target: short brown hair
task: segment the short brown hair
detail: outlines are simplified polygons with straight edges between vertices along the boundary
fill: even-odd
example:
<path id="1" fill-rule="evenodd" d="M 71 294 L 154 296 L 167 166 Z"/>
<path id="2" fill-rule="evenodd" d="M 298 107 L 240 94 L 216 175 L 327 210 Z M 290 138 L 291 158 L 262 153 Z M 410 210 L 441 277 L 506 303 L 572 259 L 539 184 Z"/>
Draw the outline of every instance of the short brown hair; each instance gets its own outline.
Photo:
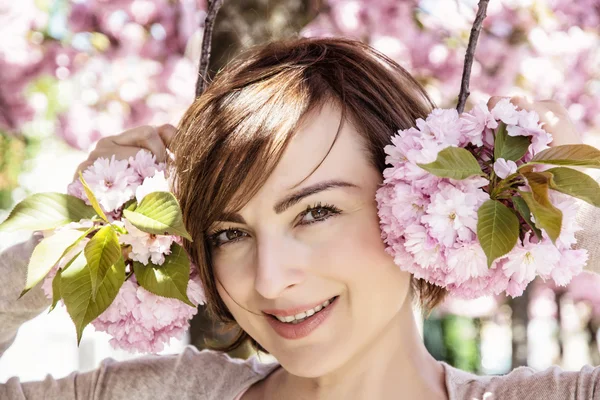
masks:
<path id="1" fill-rule="evenodd" d="M 362 135 L 372 163 L 382 173 L 385 167 L 384 148 L 398 130 L 413 127 L 416 119 L 426 117 L 434 105 L 418 82 L 397 63 L 363 43 L 339 38 L 311 39 L 304 38 L 275 42 L 251 49 L 220 71 L 204 93 L 190 107 L 183 118 L 173 142 L 175 183 L 174 190 L 181 206 L 185 224 L 195 243 L 185 242 L 185 247 L 193 261 L 199 268 L 207 297 L 209 314 L 231 327 L 237 327 L 235 320 L 219 296 L 211 263 L 210 245 L 206 237 L 211 226 L 226 208 L 238 210 L 258 191 L 277 164 L 304 115 L 330 101 L 337 103 L 342 111 L 342 118 L 348 117 Z M 429 310 L 444 299 L 444 289 L 413 278 L 412 288 L 424 309 Z M 251 338 L 240 329 L 237 338 L 225 350 L 235 349 Z"/>

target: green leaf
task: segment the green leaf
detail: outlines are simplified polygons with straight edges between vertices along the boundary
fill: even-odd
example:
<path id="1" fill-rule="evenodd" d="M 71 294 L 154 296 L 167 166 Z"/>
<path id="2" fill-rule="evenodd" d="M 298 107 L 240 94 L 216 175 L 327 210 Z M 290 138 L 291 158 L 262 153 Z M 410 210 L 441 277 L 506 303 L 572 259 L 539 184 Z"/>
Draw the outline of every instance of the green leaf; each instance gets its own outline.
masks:
<path id="1" fill-rule="evenodd" d="M 106 222 L 108 222 L 108 220 L 95 196 L 93 192 L 85 180 L 80 170 L 79 172 L 79 178 L 84 188 L 86 194 L 93 208 L 96 212 L 99 217 Z"/>
<path id="2" fill-rule="evenodd" d="M 27 277 L 25 286 L 20 296 L 21 297 L 39 283 L 44 278 L 63 256 L 67 248 L 80 237 L 81 232 L 76 230 L 59 231 L 53 235 L 43 239 L 34 249 L 27 268 Z"/>
<path id="3" fill-rule="evenodd" d="M 53 229 L 71 222 L 78 222 L 82 219 L 90 219 L 96 215 L 93 208 L 85 204 L 85 202 L 73 196 L 57 193 L 38 193 L 30 196 L 16 205 L 8 217 L 0 226 L 0 231 L 5 231 L 10 232 L 20 230 L 46 230 Z"/>
<path id="4" fill-rule="evenodd" d="M 535 234 L 538 239 L 542 240 L 542 234 L 540 230 L 535 225 L 531 218 L 531 212 L 527 204 L 524 199 L 518 196 L 513 196 L 512 198 L 513 204 L 515 208 L 519 213 L 525 221 L 531 228 Z"/>
<path id="5" fill-rule="evenodd" d="M 528 186 L 530 186 L 533 197 L 536 201 L 545 207 L 552 207 L 552 205 L 549 196 L 549 190 L 550 182 L 552 178 L 552 174 L 546 171 L 541 172 L 530 172 L 521 174 L 527 179 Z"/>
<path id="6" fill-rule="evenodd" d="M 90 272 L 92 288 L 92 300 L 95 300 L 99 285 L 103 280 L 109 270 L 121 257 L 121 248 L 116 233 L 109 224 L 100 229 L 87 244 L 84 251 Z"/>
<path id="7" fill-rule="evenodd" d="M 60 289 L 61 277 L 62 270 L 58 269 L 56 274 L 52 282 L 52 304 L 48 312 L 51 312 L 56 306 L 61 297 Z"/>
<path id="8" fill-rule="evenodd" d="M 434 162 L 426 164 L 418 164 L 418 166 L 439 177 L 461 180 L 476 175 L 484 175 L 474 155 L 464 148 L 454 147 L 450 146 L 439 152 L 437 158 Z"/>
<path id="9" fill-rule="evenodd" d="M 483 250 L 486 255 L 489 268 L 496 259 L 506 254 L 512 250 L 517 242 L 519 234 L 519 221 L 516 215 L 510 209 L 500 202 L 496 200 L 488 200 L 481 205 L 478 211 L 477 236 Z"/>
<path id="10" fill-rule="evenodd" d="M 504 123 L 500 123 L 495 137 L 494 150 L 494 159 L 504 158 L 506 160 L 516 161 L 521 159 L 527 151 L 530 144 L 530 138 L 525 136 L 509 136 L 506 130 L 506 126 Z"/>
<path id="11" fill-rule="evenodd" d="M 539 228 L 544 230 L 549 236 L 554 243 L 560 234 L 562 223 L 562 212 L 551 204 L 549 205 L 545 205 L 538 202 L 530 192 L 519 192 L 527 204 L 535 219 L 535 225 Z"/>
<path id="12" fill-rule="evenodd" d="M 600 168 L 600 151 L 594 147 L 589 145 L 577 144 L 579 145 L 564 145 L 552 147 L 536 154 L 528 164 L 549 164 L 556 165 L 579 166 L 593 168 Z"/>
<path id="13" fill-rule="evenodd" d="M 137 261 L 133 263 L 133 267 L 136 278 L 139 284 L 148 291 L 159 296 L 178 299 L 191 306 L 196 307 L 187 297 L 187 287 L 190 277 L 190 263 L 187 255 L 182 247 L 174 243 L 171 248 L 171 254 L 165 257 L 165 262 L 159 266 L 149 263 L 147 266 Z"/>
<path id="14" fill-rule="evenodd" d="M 111 266 L 104 279 L 99 286 L 95 300 L 92 299 L 92 286 L 90 274 L 83 251 L 71 264 L 70 266 L 62 271 L 60 282 L 60 291 L 65 305 L 70 316 L 74 323 L 76 328 L 78 345 L 80 343 L 83 331 L 86 326 L 104 312 L 112 303 L 116 297 L 125 279 L 125 266 L 123 258 L 120 258 L 115 265 Z"/>
<path id="15" fill-rule="evenodd" d="M 596 180 L 584 173 L 571 168 L 561 167 L 556 167 L 545 171 L 552 174 L 552 178 L 550 181 L 550 188 L 569 195 L 583 200 L 597 207 L 600 207 L 600 186 Z"/>
<path id="16" fill-rule="evenodd" d="M 124 204 L 123 208 L 128 210 L 131 211 L 135 211 L 135 210 L 137 207 L 137 200 L 134 198 Z"/>
<path id="17" fill-rule="evenodd" d="M 160 235 L 168 234 L 181 236 L 191 241 L 191 237 L 185 228 L 182 218 L 181 210 L 177 201 L 171 192 L 154 192 L 145 196 L 135 211 L 124 210 L 124 216 L 137 228 L 148 233 Z"/>

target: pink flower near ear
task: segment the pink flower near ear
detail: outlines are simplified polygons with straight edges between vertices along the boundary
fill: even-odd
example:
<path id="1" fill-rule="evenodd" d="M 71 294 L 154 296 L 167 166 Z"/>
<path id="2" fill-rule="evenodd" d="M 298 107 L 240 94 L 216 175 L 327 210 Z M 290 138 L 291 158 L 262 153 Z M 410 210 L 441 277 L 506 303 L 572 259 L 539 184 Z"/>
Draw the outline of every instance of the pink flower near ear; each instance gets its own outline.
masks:
<path id="1" fill-rule="evenodd" d="M 488 269 L 488 258 L 477 237 L 479 209 L 483 203 L 490 200 L 490 169 L 503 180 L 517 171 L 517 163 L 529 159 L 549 142 L 550 136 L 541 129 L 537 114 L 520 111 L 507 99 L 502 99 L 490 112 L 483 103 L 459 117 L 455 110 L 433 110 L 426 119 L 417 119 L 414 127 L 400 131 L 392 139 L 392 144 L 384 149 L 388 156 L 386 160 L 391 166 L 383 171 L 384 182 L 376 194 L 382 237 L 387 250 L 401 270 L 411 273 L 414 277 L 445 288 L 456 297 L 469 298 L 505 293 L 512 296 L 519 296 L 536 275 L 544 279 L 553 279 L 558 284 L 565 284 L 581 270 L 587 259 L 587 251 L 570 249 L 576 243 L 575 232 L 580 229 L 576 222 L 577 207 L 573 199 L 557 191 L 550 194 L 552 203 L 563 212 L 563 222 L 559 238 L 553 243 L 544 230 L 540 241 L 527 228 L 520 226 L 526 233 L 525 239 L 506 254 L 494 260 Z M 460 180 L 429 172 L 421 165 L 436 161 L 440 151 L 455 146 L 462 147 L 475 156 L 484 174 L 475 173 L 468 177 Z M 522 159 L 517 161 L 500 158 L 495 161 L 492 169 L 488 164 L 494 145 L 494 134 L 501 122 L 507 125 L 508 134 L 530 136 L 532 145 Z"/>
<path id="2" fill-rule="evenodd" d="M 470 279 L 482 277 L 488 275 L 489 271 L 487 267 L 487 261 L 486 256 L 479 242 L 475 241 L 470 244 L 465 244 L 457 248 L 451 248 L 447 250 L 446 258 L 448 267 L 449 275 L 448 283 L 455 283 L 459 285 Z"/>
<path id="3" fill-rule="evenodd" d="M 509 253 L 503 267 L 505 275 L 510 278 L 509 287 L 506 292 L 513 297 L 521 295 L 524 289 L 538 274 L 543 276 L 551 273 L 553 269 L 557 266 L 561 258 L 561 252 L 556 248 L 552 242 L 544 240 L 538 243 L 531 242 L 529 234 L 527 234 L 524 239 L 522 244 L 518 243 Z"/>
<path id="4" fill-rule="evenodd" d="M 477 146 L 483 146 L 483 133 L 486 128 L 495 129 L 499 125 L 492 115 L 485 103 L 479 103 L 474 106 L 472 110 L 461 115 L 462 122 L 461 133 L 465 136 L 465 140 Z"/>
<path id="5" fill-rule="evenodd" d="M 551 276 L 556 285 L 561 286 L 565 286 L 576 276 L 582 272 L 584 267 L 587 263 L 589 255 L 585 249 L 566 249 L 561 252 L 561 258 L 556 268 L 552 269 Z"/>
<path id="6" fill-rule="evenodd" d="M 430 228 L 430 234 L 441 243 L 445 246 L 452 246 L 457 239 L 468 242 L 474 239 L 477 226 L 477 211 L 482 202 L 490 197 L 478 188 L 475 193 L 463 192 L 453 185 L 448 183 L 440 183 L 438 192 L 431 197 L 431 202 L 426 209 L 426 214 L 421 218 L 421 222 L 427 224 Z"/>
<path id="7" fill-rule="evenodd" d="M 429 115 L 426 120 L 427 126 L 431 135 L 435 137 L 437 141 L 448 145 L 459 146 L 462 126 L 462 121 L 459 117 L 458 112 L 454 109 L 434 109 Z"/>
<path id="8" fill-rule="evenodd" d="M 529 136 L 531 139 L 530 152 L 534 155 L 547 148 L 552 139 L 552 135 L 549 133 L 543 130 L 539 121 L 539 115 L 534 111 L 521 110 L 519 113 L 519 118 L 518 125 L 512 125 L 507 127 L 507 133 L 511 136 Z"/>
<path id="9" fill-rule="evenodd" d="M 514 104 L 512 104 L 508 98 L 503 98 L 492 108 L 491 112 L 495 120 L 500 120 L 508 125 L 516 125 L 519 121 L 519 113 Z"/>
<path id="10" fill-rule="evenodd" d="M 510 160 L 505 160 L 504 158 L 500 158 L 496 160 L 493 166 L 494 171 L 499 178 L 504 179 L 508 176 L 516 172 L 517 170 L 517 165 L 514 161 Z"/>

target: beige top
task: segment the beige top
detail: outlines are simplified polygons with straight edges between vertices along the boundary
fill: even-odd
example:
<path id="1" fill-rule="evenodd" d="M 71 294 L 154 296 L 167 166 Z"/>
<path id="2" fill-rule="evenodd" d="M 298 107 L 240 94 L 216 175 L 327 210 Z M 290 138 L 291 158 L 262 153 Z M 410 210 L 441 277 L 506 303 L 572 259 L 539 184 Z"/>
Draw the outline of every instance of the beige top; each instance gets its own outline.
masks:
<path id="1" fill-rule="evenodd" d="M 0 400 L 25 399 L 67 400 L 72 399 L 125 400 L 160 399 L 233 400 L 254 383 L 264 378 L 279 365 L 262 364 L 255 357 L 245 361 L 235 360 L 222 353 L 211 351 L 199 351 L 189 346 L 180 355 L 164 356 L 148 356 L 124 362 L 117 362 L 110 359 L 104 360 L 98 369 L 85 373 L 73 373 L 65 378 L 56 380 L 49 376 L 42 382 L 21 383 L 17 378 L 10 378 L 6 384 L 0 384 Z M 578 372 L 566 372 L 557 367 L 552 367 L 542 372 L 537 372 L 530 368 L 519 368 L 504 376 L 492 376 L 482 377 L 464 372 L 443 363 L 446 375 L 446 385 L 450 400 L 524 400 L 533 399 L 556 400 L 600 400 L 600 369 L 587 366 Z M 42 312 L 50 304 L 38 286 L 20 300 L 16 300 L 25 281 L 27 263 L 38 238 L 32 237 L 30 241 L 11 247 L 0 255 L 0 357 L 12 342 L 20 325 Z M 600 214 L 590 206 L 583 206 L 579 218 L 586 232 L 578 238 L 581 246 L 590 250 L 590 269 L 598 269 L 600 250 L 596 241 L 600 228 Z"/>

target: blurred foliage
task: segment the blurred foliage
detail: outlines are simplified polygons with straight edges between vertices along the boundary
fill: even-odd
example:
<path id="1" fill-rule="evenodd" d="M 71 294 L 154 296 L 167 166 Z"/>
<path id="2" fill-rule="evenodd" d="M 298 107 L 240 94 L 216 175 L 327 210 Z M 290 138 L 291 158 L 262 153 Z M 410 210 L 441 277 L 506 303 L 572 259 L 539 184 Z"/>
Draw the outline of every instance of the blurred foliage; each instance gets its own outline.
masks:
<path id="1" fill-rule="evenodd" d="M 26 144 L 25 139 L 12 135 L 0 131 L 0 209 L 8 209 L 12 207 L 12 192 L 18 185 L 18 178 L 23 168 L 23 164 L 26 157 Z"/>
<path id="2" fill-rule="evenodd" d="M 432 316 L 424 321 L 424 341 L 427 348 L 434 358 L 447 363 L 460 369 L 476 373 L 480 372 L 480 343 L 479 339 L 480 323 L 480 319 L 448 314 L 440 316 Z"/>

